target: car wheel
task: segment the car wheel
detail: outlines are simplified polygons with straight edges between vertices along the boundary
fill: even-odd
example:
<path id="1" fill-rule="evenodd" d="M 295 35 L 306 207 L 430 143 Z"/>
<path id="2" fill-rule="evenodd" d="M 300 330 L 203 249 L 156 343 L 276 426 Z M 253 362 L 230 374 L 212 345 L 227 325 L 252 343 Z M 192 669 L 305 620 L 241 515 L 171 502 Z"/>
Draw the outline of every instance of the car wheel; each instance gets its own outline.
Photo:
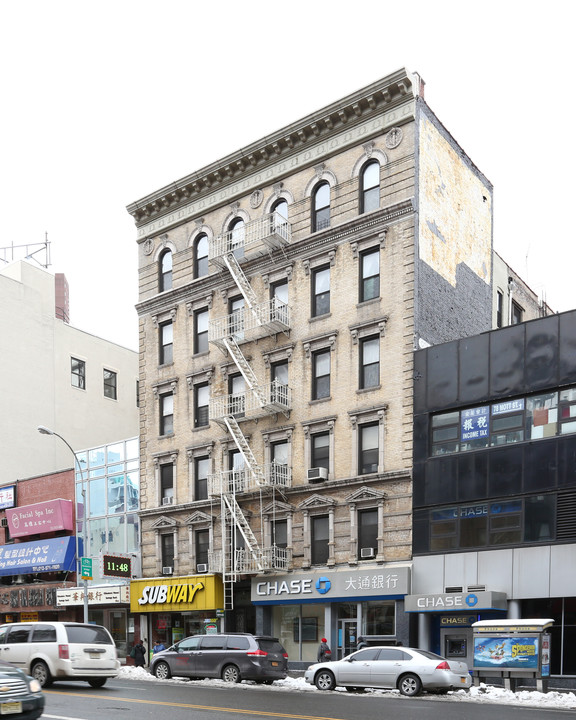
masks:
<path id="1" fill-rule="evenodd" d="M 165 662 L 158 662 L 155 666 L 153 672 L 156 678 L 161 679 L 167 679 L 171 678 L 171 673 L 169 665 Z"/>
<path id="2" fill-rule="evenodd" d="M 406 674 L 400 678 L 398 685 L 401 694 L 409 697 L 419 695 L 422 690 L 422 684 L 420 679 L 417 675 L 411 674 Z"/>
<path id="3" fill-rule="evenodd" d="M 94 688 L 99 688 L 104 686 L 106 682 L 107 678 L 95 678 L 88 680 L 89 685 Z"/>
<path id="4" fill-rule="evenodd" d="M 38 681 L 42 688 L 48 688 L 52 683 L 52 678 L 49 670 L 46 664 L 42 661 L 38 661 L 33 664 L 31 669 L 31 673 L 32 677 Z"/>
<path id="5" fill-rule="evenodd" d="M 223 668 L 222 673 L 222 679 L 226 682 L 235 683 L 239 683 L 241 680 L 240 672 L 237 666 L 233 665 L 228 665 Z"/>
<path id="6" fill-rule="evenodd" d="M 316 687 L 320 690 L 333 690 L 336 685 L 335 678 L 332 672 L 327 670 L 322 670 L 316 674 L 315 679 L 315 683 Z"/>

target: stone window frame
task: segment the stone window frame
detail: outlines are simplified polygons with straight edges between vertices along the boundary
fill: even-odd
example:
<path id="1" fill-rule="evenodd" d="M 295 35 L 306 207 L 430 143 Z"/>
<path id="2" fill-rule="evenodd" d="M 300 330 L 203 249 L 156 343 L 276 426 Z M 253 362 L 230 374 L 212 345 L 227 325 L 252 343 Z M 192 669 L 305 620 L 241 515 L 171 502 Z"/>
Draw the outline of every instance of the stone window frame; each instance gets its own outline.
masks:
<path id="1" fill-rule="evenodd" d="M 349 326 L 352 344 L 358 346 L 358 359 L 357 363 L 358 371 L 358 379 L 356 393 L 361 394 L 375 390 L 381 389 L 381 381 L 378 385 L 364 388 L 360 387 L 360 374 L 361 370 L 360 363 L 360 344 L 362 340 L 377 336 L 381 338 L 385 337 L 387 323 L 389 319 L 389 315 L 384 315 L 376 318 Z M 382 347 L 380 343 L 380 375 L 382 371 Z"/>
<path id="2" fill-rule="evenodd" d="M 301 423 L 304 435 L 304 466 L 305 474 L 311 466 L 312 450 L 312 443 L 311 439 L 313 435 L 329 432 L 329 468 L 327 481 L 334 479 L 335 467 L 335 442 L 334 425 L 338 416 L 334 415 L 328 417 L 305 421 Z"/>
<path id="3" fill-rule="evenodd" d="M 178 378 L 168 378 L 152 385 L 152 390 L 155 400 L 158 401 L 158 421 L 157 426 L 159 434 L 158 438 L 166 438 L 173 437 L 176 431 L 166 434 L 160 434 L 160 415 L 159 417 L 160 410 L 160 398 L 171 393 L 174 399 L 177 397 Z M 176 409 L 174 406 L 173 415 L 173 425 L 176 415 Z"/>
<path id="4" fill-rule="evenodd" d="M 309 338 L 305 338 L 302 342 L 305 358 L 310 361 L 309 377 L 313 378 L 313 369 L 314 355 L 319 352 L 329 349 L 331 352 L 335 352 L 336 343 L 339 332 L 338 330 L 334 330 Z M 309 405 L 330 401 L 332 394 L 332 383 L 331 386 L 331 394 L 327 397 L 313 400 L 309 400 Z M 332 377 L 332 364 L 331 362 L 330 374 Z"/>
<path id="5" fill-rule="evenodd" d="M 264 547 L 272 547 L 272 525 L 274 521 L 287 520 L 287 550 L 292 553 L 293 545 L 293 517 L 296 510 L 293 505 L 279 501 L 275 501 L 266 506 L 262 510 L 262 515 L 264 522 Z"/>
<path id="6" fill-rule="evenodd" d="M 388 408 L 387 403 L 382 405 L 364 410 L 359 410 L 349 411 L 348 414 L 352 429 L 350 446 L 351 452 L 351 477 L 367 477 L 358 473 L 359 465 L 359 437 L 358 428 L 364 425 L 378 424 L 378 467 L 377 474 L 381 474 L 385 472 L 384 467 L 385 454 L 384 453 L 384 446 L 386 425 L 386 419 Z"/>
<path id="7" fill-rule="evenodd" d="M 302 513 L 303 541 L 303 552 L 302 569 L 308 569 L 312 566 L 311 557 L 311 547 L 312 543 L 311 534 L 311 518 L 328 514 L 329 524 L 328 557 L 327 566 L 332 567 L 336 565 L 335 552 L 335 516 L 337 504 L 334 499 L 326 495 L 313 494 L 298 505 L 298 510 Z"/>
<path id="8" fill-rule="evenodd" d="M 191 250 L 192 254 L 193 280 L 198 280 L 207 277 L 210 273 L 210 266 L 208 261 L 208 272 L 204 275 L 197 275 L 197 240 L 204 234 L 207 238 L 209 247 L 214 240 L 214 233 L 211 227 L 204 224 L 204 218 L 198 218 L 195 222 L 196 226 L 189 235 L 188 242 L 188 246 Z"/>
<path id="9" fill-rule="evenodd" d="M 309 292 L 310 298 L 310 307 L 309 322 L 315 322 L 320 319 L 325 319 L 331 316 L 331 310 L 327 313 L 319 315 L 312 315 L 312 303 L 313 289 L 312 284 L 314 281 L 314 271 L 320 269 L 324 266 L 328 266 L 331 270 L 335 265 L 335 260 L 338 246 L 331 246 L 318 253 L 301 260 L 305 275 L 310 278 Z M 332 272 L 330 275 L 330 291 L 332 288 Z M 330 308 L 333 308 L 331 303 Z"/>
<path id="10" fill-rule="evenodd" d="M 190 572 L 193 576 L 197 574 L 197 567 L 198 563 L 196 559 L 196 532 L 200 530 L 208 530 L 209 534 L 209 547 L 212 551 L 214 547 L 214 517 L 199 510 L 197 510 L 184 520 L 184 525 L 187 527 L 188 533 Z"/>
<path id="11" fill-rule="evenodd" d="M 162 577 L 162 544 L 161 537 L 165 535 L 173 534 L 174 550 L 174 556 L 173 575 L 177 575 L 179 562 L 178 541 L 178 522 L 171 517 L 166 516 L 162 516 L 152 524 L 151 529 L 155 532 L 156 568 L 157 575 Z"/>
<path id="12" fill-rule="evenodd" d="M 208 366 L 197 371 L 186 375 L 186 379 L 189 391 L 192 391 L 192 398 L 188 405 L 189 410 L 188 414 L 191 419 L 190 428 L 191 432 L 199 432 L 205 430 L 210 427 L 210 416 L 207 425 L 195 426 L 195 412 L 196 408 L 195 395 L 195 386 L 208 383 L 210 390 L 215 371 L 214 366 Z"/>
<path id="13" fill-rule="evenodd" d="M 159 367 L 165 367 L 173 364 L 173 360 L 171 363 L 160 363 L 161 328 L 164 325 L 171 323 L 173 327 L 173 332 L 175 328 L 178 306 L 174 306 L 151 316 L 153 326 L 157 332 L 158 344 L 157 362 Z M 174 331 L 173 333 L 173 341 L 172 343 L 173 347 L 172 354 L 174 354 Z"/>
<path id="14" fill-rule="evenodd" d="M 352 566 L 358 565 L 359 561 L 358 541 L 359 511 L 376 509 L 378 513 L 377 546 L 376 551 L 376 555 L 373 561 L 380 562 L 384 562 L 384 514 L 385 504 L 388 499 L 387 495 L 383 492 L 375 490 L 364 485 L 346 498 L 346 503 L 349 508 L 349 520 L 350 538 L 349 557 L 348 564 Z"/>
<path id="15" fill-rule="evenodd" d="M 213 474 L 214 466 L 213 454 L 215 444 L 213 440 L 209 442 L 193 446 L 186 449 L 188 466 L 188 475 L 189 497 L 189 502 L 208 502 L 210 498 L 202 499 L 197 501 L 195 497 L 195 459 L 203 457 L 208 457 L 209 461 L 209 470 L 208 477 Z"/>
<path id="16" fill-rule="evenodd" d="M 268 291 L 273 285 L 285 280 L 289 283 L 293 280 L 293 272 L 294 264 L 290 263 L 282 269 L 276 270 L 262 274 L 262 279 L 265 287 Z"/>
<path id="17" fill-rule="evenodd" d="M 176 449 L 174 450 L 161 452 L 152 454 L 152 459 L 154 466 L 154 479 L 156 492 L 155 495 L 156 507 L 166 507 L 161 504 L 162 497 L 161 499 L 160 467 L 163 465 L 167 465 L 172 464 L 173 468 L 173 504 L 177 504 L 177 463 L 179 451 Z"/>
<path id="18" fill-rule="evenodd" d="M 376 235 L 360 240 L 355 239 L 350 241 L 350 247 L 352 254 L 352 259 L 358 262 L 358 268 L 356 274 L 358 284 L 357 297 L 357 306 L 363 306 L 370 303 L 380 302 L 382 285 L 381 279 L 382 275 L 382 251 L 386 249 L 386 240 L 388 229 L 386 226 Z M 360 261 L 362 255 L 377 247 L 378 245 L 380 249 L 380 296 L 366 300 L 360 300 L 360 284 L 361 280 L 360 273 Z"/>
<path id="19" fill-rule="evenodd" d="M 288 446 L 288 461 L 287 465 L 292 474 L 292 458 L 294 425 L 278 428 L 262 430 L 262 437 L 264 449 L 264 469 L 268 478 L 268 468 L 270 468 L 272 462 L 271 455 L 271 446 L 279 442 L 287 442 Z"/>

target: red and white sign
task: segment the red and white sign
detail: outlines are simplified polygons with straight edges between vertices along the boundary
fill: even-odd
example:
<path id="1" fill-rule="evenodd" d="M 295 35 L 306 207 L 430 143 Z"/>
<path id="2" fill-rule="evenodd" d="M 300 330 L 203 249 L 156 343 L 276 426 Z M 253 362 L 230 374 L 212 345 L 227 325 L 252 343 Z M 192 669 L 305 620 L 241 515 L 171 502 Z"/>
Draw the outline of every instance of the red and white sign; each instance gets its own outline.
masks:
<path id="1" fill-rule="evenodd" d="M 73 504 L 71 500 L 57 499 L 6 510 L 6 516 L 11 537 L 21 537 L 36 534 L 50 533 L 61 530 L 73 531 Z"/>

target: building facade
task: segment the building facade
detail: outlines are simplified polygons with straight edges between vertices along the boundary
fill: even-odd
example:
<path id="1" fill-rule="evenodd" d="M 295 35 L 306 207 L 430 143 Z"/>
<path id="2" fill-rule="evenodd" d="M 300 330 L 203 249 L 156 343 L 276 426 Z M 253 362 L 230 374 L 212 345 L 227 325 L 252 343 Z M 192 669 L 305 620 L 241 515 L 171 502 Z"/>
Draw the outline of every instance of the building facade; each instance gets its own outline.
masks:
<path id="1" fill-rule="evenodd" d="M 7 449 L 0 464 L 0 486 L 13 483 L 19 478 L 28 478 L 72 467 L 73 461 L 69 450 L 56 438 L 40 438 L 36 427 L 43 425 L 63 435 L 74 449 L 96 446 L 139 434 L 139 416 L 137 401 L 138 353 L 68 325 L 69 301 L 66 280 L 61 274 L 56 276 L 26 261 L 18 261 L 0 268 L 0 324 L 3 352 L 0 361 L 0 395 L 2 406 L 0 417 L 0 434 Z"/>
<path id="2" fill-rule="evenodd" d="M 551 660 L 552 675 L 568 678 L 576 675 L 576 525 L 575 520 L 576 488 L 576 311 L 570 311 L 415 352 L 414 431 L 414 541 L 412 593 L 406 600 L 406 609 L 418 618 L 418 645 L 473 662 L 471 623 L 479 619 L 504 618 L 553 618 Z"/>
<path id="3" fill-rule="evenodd" d="M 328 637 L 336 657 L 354 648 L 358 634 L 380 635 L 408 644 L 411 632 L 403 601 L 411 586 L 413 349 L 489 330 L 492 323 L 492 187 L 424 102 L 421 78 L 401 70 L 128 206 L 136 224 L 139 260 L 142 557 L 147 589 L 135 588 L 140 606 L 148 612 L 150 632 L 166 641 L 199 631 L 211 623 L 228 630 L 270 632 L 281 638 L 293 663 L 315 661 L 318 639 Z M 172 586 L 195 588 L 208 575 L 221 585 L 222 607 L 168 602 L 176 593 Z"/>

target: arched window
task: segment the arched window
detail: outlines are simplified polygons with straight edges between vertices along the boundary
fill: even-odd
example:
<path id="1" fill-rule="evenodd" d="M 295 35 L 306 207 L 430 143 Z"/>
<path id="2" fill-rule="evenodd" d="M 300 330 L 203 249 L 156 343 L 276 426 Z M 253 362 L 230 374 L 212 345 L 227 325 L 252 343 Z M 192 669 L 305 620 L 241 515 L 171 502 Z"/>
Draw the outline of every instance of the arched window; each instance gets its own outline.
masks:
<path id="1" fill-rule="evenodd" d="M 312 233 L 323 229 L 329 227 L 330 223 L 330 186 L 328 182 L 322 182 L 315 188 L 312 198 Z"/>
<path id="2" fill-rule="evenodd" d="M 286 233 L 282 232 L 286 229 L 288 217 L 288 204 L 285 199 L 281 198 L 274 203 L 271 209 L 272 217 L 272 229 L 278 232 L 281 236 Z"/>
<path id="3" fill-rule="evenodd" d="M 236 218 L 229 224 L 229 250 L 233 251 L 235 256 L 238 258 L 243 257 L 244 253 L 245 235 L 245 221 L 241 218 Z"/>
<path id="4" fill-rule="evenodd" d="M 202 234 L 194 241 L 194 277 L 196 278 L 204 276 L 208 274 L 208 238 L 206 234 Z"/>
<path id="5" fill-rule="evenodd" d="M 377 160 L 372 160 L 365 165 L 361 172 L 360 179 L 360 213 L 370 212 L 379 208 L 380 202 L 380 165 Z"/>
<path id="6" fill-rule="evenodd" d="M 172 253 L 168 248 L 162 252 L 159 261 L 159 291 L 162 292 L 172 288 Z"/>

